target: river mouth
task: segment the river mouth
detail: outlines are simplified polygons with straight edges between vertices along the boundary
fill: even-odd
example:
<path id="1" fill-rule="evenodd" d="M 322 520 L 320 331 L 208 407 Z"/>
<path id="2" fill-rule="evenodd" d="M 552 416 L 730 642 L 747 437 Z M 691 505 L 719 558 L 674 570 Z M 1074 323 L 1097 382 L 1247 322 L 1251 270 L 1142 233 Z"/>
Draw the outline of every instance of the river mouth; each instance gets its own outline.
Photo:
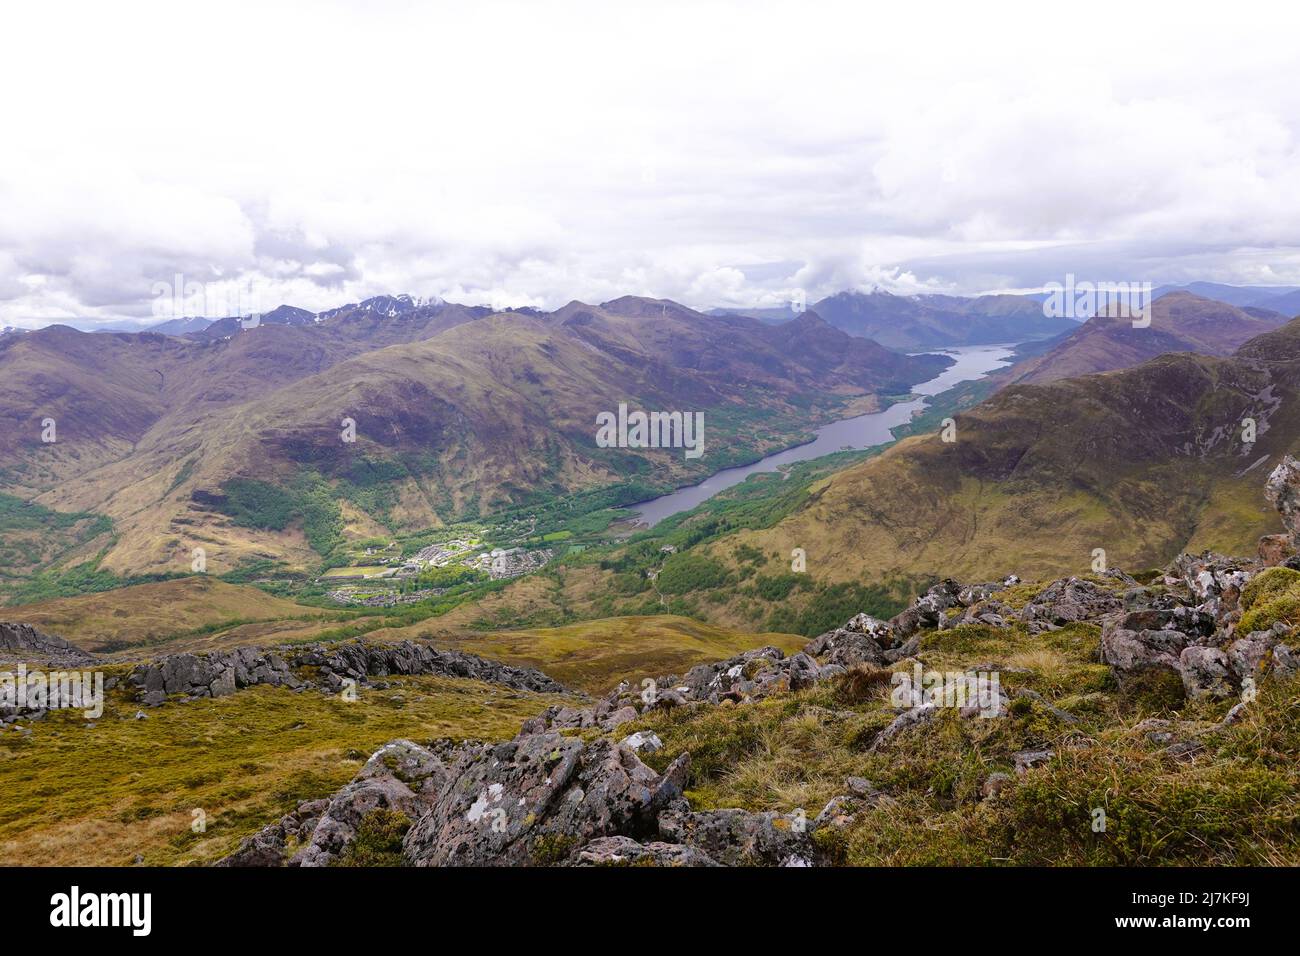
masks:
<path id="1" fill-rule="evenodd" d="M 955 359 L 954 363 L 933 379 L 913 386 L 914 399 L 894 404 L 886 409 L 833 422 L 819 428 L 813 441 L 769 455 L 751 464 L 722 470 L 699 483 L 629 507 L 627 511 L 636 525 L 652 527 L 665 519 L 695 507 L 722 491 L 742 482 L 751 475 L 778 471 L 789 465 L 846 450 L 860 450 L 895 441 L 890 429 L 907 422 L 924 407 L 925 400 L 962 382 L 979 380 L 1009 363 L 1015 344 L 954 347 L 915 354 L 941 354 Z"/>

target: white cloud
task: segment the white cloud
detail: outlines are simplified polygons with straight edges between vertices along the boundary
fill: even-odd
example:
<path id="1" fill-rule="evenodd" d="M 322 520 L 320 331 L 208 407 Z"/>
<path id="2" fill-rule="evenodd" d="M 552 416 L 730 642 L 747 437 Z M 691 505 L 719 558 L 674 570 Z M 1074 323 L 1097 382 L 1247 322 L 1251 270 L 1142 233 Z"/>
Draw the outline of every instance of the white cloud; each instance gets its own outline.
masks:
<path id="1" fill-rule="evenodd" d="M 173 276 L 254 283 L 264 301 L 321 309 L 383 291 L 545 307 L 636 292 L 703 305 L 775 301 L 797 286 L 813 297 L 848 286 L 882 285 L 897 291 L 967 291 L 1039 284 L 1069 271 L 1121 277 L 1300 283 L 1300 106 L 1294 33 L 1300 13 L 1272 4 L 1178 6 L 913 3 L 893 11 L 856 3 L 234 3 L 219 4 L 35 5 L 8 13 L 7 32 L 27 38 L 0 60 L 9 126 L 0 161 L 0 324 L 33 324 L 71 316 L 106 321 L 150 315 L 150 287 Z"/>

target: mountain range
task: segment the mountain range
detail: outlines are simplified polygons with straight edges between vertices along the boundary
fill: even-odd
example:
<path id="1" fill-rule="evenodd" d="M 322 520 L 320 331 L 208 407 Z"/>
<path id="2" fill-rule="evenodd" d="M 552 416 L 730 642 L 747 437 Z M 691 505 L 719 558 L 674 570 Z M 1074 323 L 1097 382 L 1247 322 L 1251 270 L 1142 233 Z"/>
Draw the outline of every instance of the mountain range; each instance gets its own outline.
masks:
<path id="1" fill-rule="evenodd" d="M 970 345 L 1011 343 L 1050 338 L 1073 330 L 1077 324 L 1074 320 L 1046 316 L 1041 302 L 1031 297 L 1011 294 L 998 294 L 968 297 L 945 295 L 903 296 L 877 290 L 869 292 L 845 291 L 819 300 L 809 308 L 830 324 L 853 335 L 872 339 L 887 347 L 907 351 Z M 792 313 L 790 307 L 743 310 L 738 312 L 773 323 L 787 320 Z M 714 310 L 715 315 L 728 310 Z"/>
<path id="2" fill-rule="evenodd" d="M 1290 286 L 1237 286 L 1205 281 L 1196 281 L 1184 284 L 1167 284 L 1155 287 L 1152 293 L 1152 300 L 1171 292 L 1189 292 L 1195 295 L 1216 300 L 1240 307 L 1259 307 L 1293 316 L 1300 312 L 1300 287 Z"/>
<path id="3" fill-rule="evenodd" d="M 1172 291 L 1153 300 L 1148 315 L 1136 319 L 1120 306 L 1091 318 L 1054 343 L 1046 352 L 1026 358 L 997 377 L 1003 383 L 1040 383 L 1129 367 L 1163 354 L 1185 352 L 1222 356 L 1229 355 L 1247 340 L 1287 323 L 1287 315 L 1252 307 L 1243 309 L 1184 291 Z"/>
<path id="4" fill-rule="evenodd" d="M 574 302 L 554 312 L 503 312 L 403 299 L 370 300 L 317 317 L 285 306 L 250 329 L 235 318 L 180 337 L 153 333 L 92 335 L 59 325 L 0 340 L 0 491 L 60 513 L 107 515 L 114 532 L 85 547 L 103 549 L 103 567 L 122 573 L 186 569 L 193 547 L 206 547 L 219 568 L 271 558 L 312 566 L 346 527 L 364 535 L 388 529 L 420 529 L 582 490 L 619 486 L 629 495 L 680 484 L 797 441 L 814 425 L 906 392 L 951 364 L 946 356 L 906 356 L 833 328 L 810 312 L 778 327 L 740 316 L 706 316 L 670 302 L 626 297 L 595 306 Z M 705 412 L 707 452 L 696 462 L 671 449 L 599 449 L 594 441 L 596 415 L 622 404 L 646 410 Z M 42 421 L 58 425 L 55 442 L 42 441 Z M 355 423 L 356 442 L 342 440 L 346 419 Z"/>

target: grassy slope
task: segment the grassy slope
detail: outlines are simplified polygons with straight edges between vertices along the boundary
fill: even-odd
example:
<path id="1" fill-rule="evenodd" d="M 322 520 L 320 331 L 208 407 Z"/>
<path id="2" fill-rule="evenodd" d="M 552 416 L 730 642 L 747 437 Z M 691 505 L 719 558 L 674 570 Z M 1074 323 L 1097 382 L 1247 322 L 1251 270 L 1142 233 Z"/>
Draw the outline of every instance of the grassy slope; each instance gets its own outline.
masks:
<path id="1" fill-rule="evenodd" d="M 1009 388 L 958 419 L 957 442 L 944 445 L 935 434 L 908 439 L 877 458 L 845 470 L 812 488 L 805 504 L 771 530 L 737 535 L 737 542 L 773 552 L 805 547 L 810 567 L 845 580 L 903 573 L 949 575 L 960 579 L 989 578 L 1012 571 L 1028 578 L 1080 572 L 1090 567 L 1093 549 L 1103 548 L 1112 567 L 1143 568 L 1162 564 L 1181 551 L 1212 548 L 1230 553 L 1251 553 L 1259 536 L 1281 530 L 1258 491 L 1271 463 L 1242 474 L 1258 456 L 1277 457 L 1293 448 L 1297 427 L 1295 403 L 1286 400 L 1253 450 L 1236 440 L 1240 420 L 1260 407 L 1252 397 L 1264 380 L 1245 366 L 1188 356 L 1167 356 L 1138 368 L 1047 385 Z M 1203 442 L 1210 452 L 1188 452 Z"/>
<path id="2" fill-rule="evenodd" d="M 826 833 L 824 847 L 843 863 L 859 865 L 1295 865 L 1300 862 L 1300 692 L 1297 682 L 1266 682 L 1241 723 L 1224 730 L 1209 730 L 1234 701 L 1196 707 L 1154 693 L 1125 695 L 1117 691 L 1107 667 L 1094 662 L 1099 633 L 1094 625 L 1074 625 L 1032 638 L 1019 626 L 1009 633 L 975 625 L 927 635 L 920 654 L 930 669 L 999 669 L 1004 690 L 1032 689 L 1080 722 L 1065 724 L 1037 701 L 1015 700 L 1004 718 L 960 718 L 950 710 L 873 752 L 869 745 L 890 721 L 888 682 L 868 688 L 845 681 L 748 705 L 653 713 L 626 728 L 658 732 L 666 747 L 647 759 L 661 771 L 684 750 L 692 753 L 688 796 L 696 808 L 733 807 L 790 812 L 802 806 L 811 818 L 831 797 L 845 792 L 845 777 L 864 776 L 887 795 L 842 834 Z M 1184 731 L 1202 730 L 1205 750 L 1190 759 L 1175 759 L 1134 728 L 1140 720 L 1153 716 L 1190 721 Z M 1019 750 L 1047 748 L 1057 755 L 1045 765 L 1017 778 L 1011 755 Z M 1017 782 L 1002 796 L 981 802 L 979 789 L 991 772 L 1006 772 Z M 1106 832 L 1092 831 L 1094 808 L 1105 809 Z"/>
<path id="3" fill-rule="evenodd" d="M 198 576 L 5 609 L 4 618 L 26 623 L 68 639 L 84 649 L 125 661 L 181 652 L 203 652 L 243 646 L 263 646 L 334 638 L 361 628 L 372 642 L 424 639 L 512 663 L 542 669 L 564 683 L 587 691 L 604 691 L 628 673 L 657 674 L 685 670 L 697 663 L 723 658 L 766 643 L 795 651 L 806 640 L 796 635 L 721 627 L 669 615 L 611 618 L 554 628 L 490 629 L 467 627 L 483 610 L 475 605 L 405 626 L 384 616 L 322 610 L 269 595 L 257 589 Z M 533 578 L 520 582 L 544 590 L 543 579 Z"/>
<path id="4" fill-rule="evenodd" d="M 764 644 L 772 644 L 790 652 L 800 649 L 807 641 L 802 636 L 774 633 L 757 635 L 672 616 L 648 616 L 597 620 L 555 628 L 526 629 L 438 638 L 438 643 L 516 664 L 538 668 L 565 684 L 594 694 L 607 691 L 620 680 L 675 673 L 681 674 L 696 664 L 721 659 Z"/>
<path id="5" fill-rule="evenodd" d="M 140 854 L 145 864 L 166 865 L 212 860 L 233 850 L 239 840 L 306 800 L 330 795 L 354 775 L 372 752 L 398 736 L 422 742 L 441 737 L 496 739 L 513 736 L 521 722 L 557 700 L 467 680 L 419 677 L 390 679 L 387 690 L 362 688 L 356 703 L 310 691 L 297 694 L 282 688 L 260 687 L 215 700 L 175 703 L 149 710 L 147 720 L 133 720 L 136 707 L 117 692 L 94 727 L 87 727 L 81 712 L 60 711 L 33 725 L 30 737 L 11 731 L 0 734 L 0 784 L 6 797 L 0 812 L 0 865 L 128 865 Z M 207 813 L 206 833 L 191 832 L 192 811 L 197 808 Z"/>
<path id="6" fill-rule="evenodd" d="M 693 755 L 688 794 L 696 808 L 731 806 L 814 813 L 853 776 L 866 776 L 888 796 L 826 847 L 843 862 L 867 864 L 995 864 L 1300 863 L 1300 687 L 1266 681 L 1243 723 L 1226 730 L 1209 729 L 1232 702 L 1190 705 L 1160 686 L 1121 693 L 1096 657 L 1099 630 L 1079 624 L 1032 638 L 1018 625 L 1008 632 L 975 625 L 926 635 L 919 656 L 930 669 L 982 668 L 1000 670 L 1005 690 L 1031 689 L 1080 721 L 1067 725 L 1038 702 L 1017 700 L 1000 720 L 960 719 L 947 713 L 874 752 L 868 747 L 889 720 L 888 685 L 838 682 L 752 704 L 653 713 L 625 729 L 655 729 L 667 746 L 649 760 L 661 768 L 684 749 Z M 350 777 L 373 749 L 390 738 L 505 737 L 554 699 L 464 681 L 398 677 L 389 689 L 364 691 L 355 705 L 317 694 L 262 687 L 220 699 L 164 706 L 140 722 L 119 692 L 94 728 L 74 714 L 58 713 L 33 725 L 33 735 L 0 734 L 0 780 L 8 799 L 0 817 L 0 862 L 129 863 L 139 853 L 148 864 L 211 860 L 298 801 L 328 794 Z M 430 635 L 464 649 L 537 666 L 583 689 L 604 690 L 620 679 L 677 670 L 768 641 L 792 650 L 802 642 L 788 635 L 745 635 L 670 616 L 501 632 Z M 1151 715 L 1188 721 L 1184 733 L 1204 730 L 1205 751 L 1190 759 L 1172 759 L 1133 728 Z M 1012 752 L 1050 747 L 1058 755 L 996 800 L 979 800 L 979 785 L 994 771 L 1011 772 Z M 1012 606 L 1022 605 L 1039 587 L 1023 583 L 1001 595 Z M 192 809 L 208 813 L 207 834 L 189 831 Z M 1094 807 L 1106 808 L 1107 834 L 1090 830 Z M 414 635 L 380 631 L 374 637 Z"/>
<path id="7" fill-rule="evenodd" d="M 69 640 L 88 651 L 98 653 L 150 646 L 150 652 L 165 645 L 164 653 L 176 650 L 175 639 L 198 632 L 219 632 L 242 622 L 290 621 L 305 618 L 336 619 L 339 615 L 272 596 L 254 587 L 232 585 L 203 575 L 47 601 L 5 609 L 3 618 L 28 623 Z"/>

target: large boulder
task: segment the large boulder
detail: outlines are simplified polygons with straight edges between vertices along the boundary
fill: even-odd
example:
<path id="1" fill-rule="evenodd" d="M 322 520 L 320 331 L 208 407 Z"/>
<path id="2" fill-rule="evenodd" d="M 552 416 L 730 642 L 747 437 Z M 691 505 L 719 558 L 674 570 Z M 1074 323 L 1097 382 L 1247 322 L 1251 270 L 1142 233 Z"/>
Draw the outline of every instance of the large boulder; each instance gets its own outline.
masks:
<path id="1" fill-rule="evenodd" d="M 1020 613 L 1020 617 L 1032 633 L 1083 621 L 1095 621 L 1122 608 L 1122 601 L 1113 591 L 1093 582 L 1076 577 L 1054 581 L 1027 603 Z"/>
<path id="2" fill-rule="evenodd" d="M 804 649 L 805 653 L 817 658 L 826 664 L 835 664 L 847 668 L 863 663 L 881 665 L 887 662 L 886 653 L 890 643 L 889 638 L 850 629 L 846 627 L 824 633 L 813 639 Z M 880 633 L 885 636 L 891 633 L 887 630 Z"/>
<path id="3" fill-rule="evenodd" d="M 1182 649 L 1178 668 L 1187 695 L 1190 699 L 1205 698 L 1229 698 L 1237 693 L 1236 683 L 1227 654 L 1219 648 L 1203 646 L 1192 646 Z"/>
<path id="4" fill-rule="evenodd" d="M 804 866 L 814 864 L 820 857 L 811 837 L 814 828 L 802 813 L 752 812 L 740 809 L 725 809 L 697 812 L 675 809 L 660 815 L 660 832 L 668 839 L 695 848 L 721 864 L 729 866 Z"/>
<path id="5" fill-rule="evenodd" d="M 658 813 L 680 798 L 690 758 L 684 753 L 662 776 L 647 766 L 628 748 L 601 737 L 590 744 L 552 732 L 522 735 L 509 742 L 479 748 L 463 756 L 451 770 L 449 782 L 433 806 L 407 835 L 403 849 L 409 861 L 418 866 L 532 865 L 564 862 L 578 849 L 599 837 L 619 835 L 635 838 L 656 835 Z"/>
<path id="6" fill-rule="evenodd" d="M 1139 672 L 1156 668 L 1178 670 L 1180 656 L 1189 643 L 1189 636 L 1179 631 L 1170 629 L 1147 629 L 1135 630 L 1116 625 L 1104 627 L 1101 642 L 1101 661 L 1110 665 L 1121 682 Z"/>

